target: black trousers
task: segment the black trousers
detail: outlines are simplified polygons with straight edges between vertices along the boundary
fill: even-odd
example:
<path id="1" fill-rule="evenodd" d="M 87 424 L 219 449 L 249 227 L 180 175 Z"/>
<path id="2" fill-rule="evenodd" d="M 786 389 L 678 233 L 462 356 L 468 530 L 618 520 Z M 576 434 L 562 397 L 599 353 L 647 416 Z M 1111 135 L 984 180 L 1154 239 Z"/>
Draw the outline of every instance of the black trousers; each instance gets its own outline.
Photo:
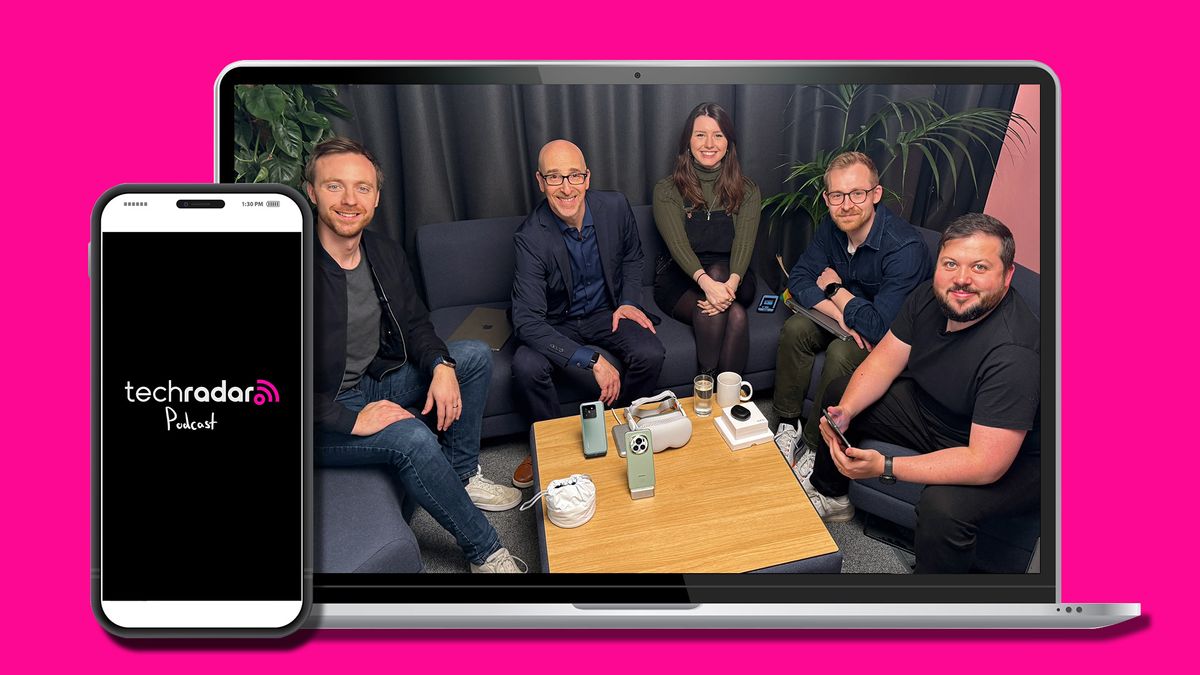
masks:
<path id="1" fill-rule="evenodd" d="M 968 572 L 973 564 L 979 524 L 988 518 L 1015 515 L 1035 510 L 1040 506 L 1040 456 L 1020 452 L 1007 472 L 997 481 L 988 485 L 930 485 L 925 487 L 916 508 L 917 517 L 916 544 L 916 573 L 941 573 Z M 950 436 L 935 431 L 926 418 L 927 414 L 918 403 L 916 385 L 912 380 L 899 378 L 881 398 L 852 421 L 846 435 L 851 444 L 870 438 L 912 448 L 922 453 L 969 444 L 969 434 Z M 810 480 L 814 488 L 826 496 L 838 497 L 847 494 L 850 480 L 839 472 L 822 437 Z M 848 376 L 830 382 L 817 413 L 839 403 L 849 381 Z"/>
<path id="2" fill-rule="evenodd" d="M 663 366 L 665 349 L 655 334 L 630 320 L 620 320 L 616 333 L 612 331 L 612 312 L 606 310 L 554 325 L 562 334 L 580 343 L 604 348 L 621 360 L 624 366 L 618 403 L 627 403 L 635 399 L 653 394 Z M 520 410 L 526 414 L 532 423 L 561 416 L 559 399 L 554 381 L 555 367 L 545 356 L 525 344 L 517 347 L 512 364 L 513 391 Z M 593 399 L 599 398 L 599 389 L 591 372 L 568 365 L 569 375 L 579 382 L 590 385 L 595 392 Z"/>

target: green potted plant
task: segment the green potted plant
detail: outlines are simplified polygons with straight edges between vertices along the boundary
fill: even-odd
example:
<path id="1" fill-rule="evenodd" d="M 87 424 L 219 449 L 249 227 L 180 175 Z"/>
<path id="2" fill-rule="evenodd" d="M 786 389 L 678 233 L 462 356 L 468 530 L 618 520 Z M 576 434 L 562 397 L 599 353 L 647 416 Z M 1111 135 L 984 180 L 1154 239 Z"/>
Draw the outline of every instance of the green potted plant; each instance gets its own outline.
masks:
<path id="1" fill-rule="evenodd" d="M 818 151 L 813 159 L 792 164 L 785 182 L 795 187 L 763 199 L 763 208 L 772 216 L 770 227 L 789 216 L 803 214 L 814 229 L 828 211 L 822 195 L 824 174 L 831 159 L 844 152 L 859 151 L 878 157 L 877 149 L 883 148 L 887 159 L 878 165 L 881 181 L 896 160 L 900 163 L 900 186 L 905 185 L 910 155 L 920 152 L 930 165 L 935 194 L 941 195 L 946 177 L 938 169 L 939 159 L 948 159 L 950 187 L 957 184 L 960 171 L 954 152 L 959 151 L 966 160 L 966 172 L 978 190 L 977 169 L 968 147 L 976 143 L 985 148 L 993 170 L 998 159 L 989 148 L 988 142 L 1017 143 L 1022 148 L 1027 144 L 1026 135 L 1036 132 L 1027 119 L 1014 111 L 983 107 L 950 114 L 932 99 L 894 100 L 882 95 L 880 108 L 857 129 L 849 129 L 849 119 L 854 106 L 865 93 L 864 85 L 841 85 L 835 89 L 819 87 L 832 101 L 825 106 L 841 112 L 842 126 L 839 144 Z M 903 194 L 885 184 L 885 196 L 903 205 Z"/>
<path id="2" fill-rule="evenodd" d="M 330 115 L 347 120 L 353 114 L 337 100 L 337 89 L 331 85 L 268 85 L 238 85 L 235 89 L 235 147 L 234 161 L 237 182 L 271 182 L 285 184 L 302 191 L 303 169 L 308 156 L 316 144 L 335 135 L 330 124 Z"/>

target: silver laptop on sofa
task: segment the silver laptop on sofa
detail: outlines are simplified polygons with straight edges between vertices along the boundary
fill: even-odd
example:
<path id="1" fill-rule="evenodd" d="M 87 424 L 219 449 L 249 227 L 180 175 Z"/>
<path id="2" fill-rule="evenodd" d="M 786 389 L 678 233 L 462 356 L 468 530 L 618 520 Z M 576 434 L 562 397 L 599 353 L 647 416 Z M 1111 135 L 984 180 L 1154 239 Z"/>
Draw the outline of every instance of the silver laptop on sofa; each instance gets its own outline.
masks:
<path id="1" fill-rule="evenodd" d="M 586 151 L 593 189 L 620 190 L 639 213 L 648 214 L 654 182 L 669 174 L 683 118 L 700 101 L 716 101 L 732 113 L 739 133 L 738 153 L 744 173 L 756 182 L 765 201 L 754 260 L 759 295 L 783 289 L 776 257 L 788 269 L 811 239 L 813 220 L 821 218 L 819 167 L 838 149 L 863 149 L 881 166 L 888 207 L 919 227 L 937 232 L 953 217 L 976 210 L 996 215 L 1013 229 L 1026 290 L 1037 295 L 1041 320 L 1041 506 L 995 536 L 979 536 L 977 571 L 961 574 L 911 574 L 911 504 L 894 495 L 870 493 L 854 521 L 829 530 L 831 545 L 805 563 L 740 567 L 719 556 L 653 572 L 617 564 L 587 573 L 574 571 L 553 552 L 556 533 L 540 507 L 511 517 L 528 518 L 530 575 L 326 571 L 317 567 L 311 627 L 638 627 L 1095 628 L 1141 616 L 1138 603 L 1062 603 L 1060 545 L 1065 524 L 1060 522 L 1059 231 L 1060 96 L 1057 76 L 1038 63 L 590 62 L 586 63 L 239 62 L 225 68 L 216 84 L 216 179 L 221 182 L 267 180 L 299 184 L 306 151 L 328 132 L 349 136 L 371 148 L 388 176 L 373 228 L 402 243 L 416 270 L 422 265 L 416 242 L 421 228 L 475 222 L 511 228 L 541 200 L 534 181 L 537 149 L 552 138 L 569 138 Z M 470 313 L 473 296 L 466 293 L 460 306 L 421 288 L 444 338 Z M 886 574 L 864 563 L 851 542 L 865 542 L 901 562 Z M 511 238 L 475 242 L 486 255 L 512 247 Z M 752 327 L 779 328 L 783 303 L 774 317 L 753 317 Z M 1041 256 L 1021 258 L 1021 242 L 1038 240 Z M 1006 199 L 1000 184 L 1027 186 L 1020 200 Z M 508 288 L 489 289 L 491 305 L 503 307 Z M 980 124 L 954 126 L 945 120 L 973 114 Z M 794 485 L 796 509 L 810 508 L 799 485 Z M 493 358 L 511 359 L 514 337 Z M 353 522 L 341 531 L 339 541 L 353 540 Z M 533 450 L 548 462 L 548 440 Z M 524 432 L 499 439 L 523 444 Z M 791 475 L 781 454 L 777 470 Z"/>

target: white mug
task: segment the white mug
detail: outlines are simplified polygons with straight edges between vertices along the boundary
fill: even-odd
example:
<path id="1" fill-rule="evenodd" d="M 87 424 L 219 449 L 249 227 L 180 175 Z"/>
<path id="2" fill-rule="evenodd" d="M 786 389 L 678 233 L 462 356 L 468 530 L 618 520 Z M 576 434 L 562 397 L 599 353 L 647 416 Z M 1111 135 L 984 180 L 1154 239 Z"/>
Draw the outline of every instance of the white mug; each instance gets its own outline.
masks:
<path id="1" fill-rule="evenodd" d="M 717 378 L 716 389 L 716 397 L 718 405 L 723 409 L 728 408 L 740 402 L 750 401 L 753 395 L 753 387 L 749 382 L 742 380 L 740 374 L 730 371 L 719 373 Z"/>

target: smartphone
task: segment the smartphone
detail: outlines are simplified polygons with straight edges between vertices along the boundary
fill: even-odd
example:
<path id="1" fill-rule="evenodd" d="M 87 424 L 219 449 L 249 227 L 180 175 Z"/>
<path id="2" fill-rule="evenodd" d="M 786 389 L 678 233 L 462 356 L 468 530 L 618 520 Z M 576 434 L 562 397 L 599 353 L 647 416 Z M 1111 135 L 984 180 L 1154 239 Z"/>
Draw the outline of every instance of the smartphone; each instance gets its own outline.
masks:
<path id="1" fill-rule="evenodd" d="M 585 458 L 602 457 L 607 454 L 607 440 L 604 417 L 604 404 L 600 400 L 581 404 L 580 409 L 582 438 L 583 442 L 583 454 Z"/>
<path id="2" fill-rule="evenodd" d="M 92 300 L 92 601 L 95 614 L 106 630 L 121 636 L 284 635 L 300 627 L 311 606 L 311 483 L 312 477 L 311 326 L 312 215 L 299 193 L 282 185 L 123 185 L 102 194 L 93 211 L 89 260 Z"/>
<path id="3" fill-rule="evenodd" d="M 842 445 L 841 449 L 844 453 L 851 445 L 828 411 L 824 411 L 823 414 L 830 427 L 831 427 Z"/>
<path id="4" fill-rule="evenodd" d="M 632 500 L 653 497 L 655 492 L 655 481 L 652 432 L 648 430 L 627 431 L 625 439 L 628 450 L 627 458 L 627 478 Z"/>

